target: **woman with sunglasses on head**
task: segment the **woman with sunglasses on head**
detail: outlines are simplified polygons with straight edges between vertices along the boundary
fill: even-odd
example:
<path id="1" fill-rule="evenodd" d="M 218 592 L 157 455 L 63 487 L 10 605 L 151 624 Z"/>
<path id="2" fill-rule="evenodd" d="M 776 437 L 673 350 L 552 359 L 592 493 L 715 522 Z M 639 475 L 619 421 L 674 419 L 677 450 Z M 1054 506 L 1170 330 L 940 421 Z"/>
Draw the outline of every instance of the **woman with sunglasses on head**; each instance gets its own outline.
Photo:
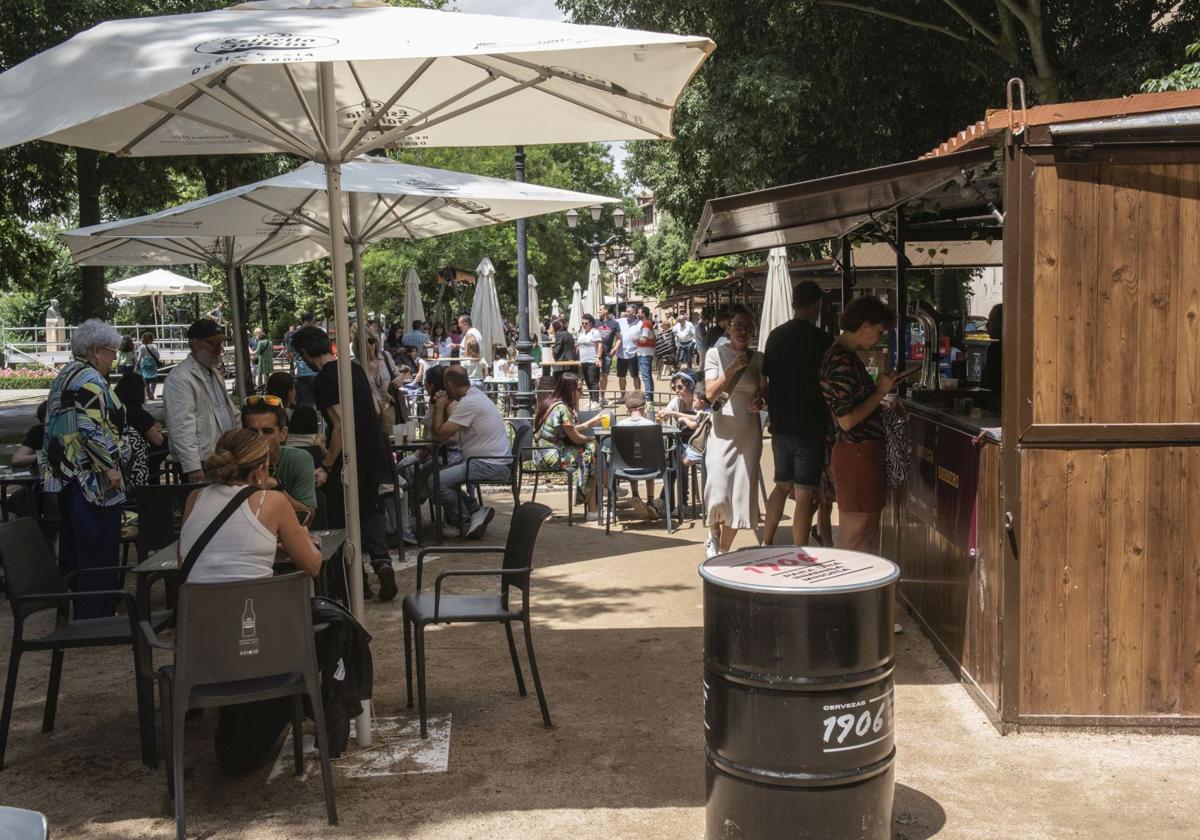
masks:
<path id="1" fill-rule="evenodd" d="M 739 529 L 756 529 L 758 522 L 759 467 L 763 440 L 760 412 L 762 408 L 762 356 L 749 348 L 754 329 L 754 318 L 746 308 L 739 305 L 728 310 L 728 341 L 708 350 L 705 359 L 705 396 L 713 405 L 713 423 L 705 451 L 706 482 L 705 487 L 706 518 L 710 533 L 706 546 L 706 555 L 710 558 L 729 550 Z"/>

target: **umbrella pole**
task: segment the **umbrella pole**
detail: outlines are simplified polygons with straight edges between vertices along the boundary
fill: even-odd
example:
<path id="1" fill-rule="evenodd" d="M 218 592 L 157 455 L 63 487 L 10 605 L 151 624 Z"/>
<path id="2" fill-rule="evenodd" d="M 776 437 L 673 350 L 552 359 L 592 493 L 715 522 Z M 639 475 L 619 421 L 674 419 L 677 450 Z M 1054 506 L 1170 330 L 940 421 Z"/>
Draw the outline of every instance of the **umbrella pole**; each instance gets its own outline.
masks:
<path id="1" fill-rule="evenodd" d="M 518 374 L 516 403 L 518 417 L 532 417 L 535 397 L 533 393 L 531 367 L 533 361 L 529 319 L 529 299 L 526 222 L 523 217 L 516 221 L 518 292 L 518 334 L 516 363 Z M 523 146 L 516 146 L 515 151 L 515 175 L 518 182 L 525 182 L 525 154 Z"/>
<path id="2" fill-rule="evenodd" d="M 358 478 L 352 374 L 348 340 L 349 327 L 344 235 L 341 210 L 341 182 L 340 159 L 335 151 L 338 136 L 333 65 L 322 61 L 319 65 L 322 121 L 324 139 L 329 155 L 324 162 L 329 213 L 331 271 L 335 314 L 335 326 L 341 350 L 336 359 L 338 377 L 343 469 L 341 475 L 344 493 L 348 559 L 349 594 L 352 613 L 360 623 L 365 623 L 362 580 L 362 538 L 359 514 Z M 371 711 L 369 701 L 356 721 L 357 740 L 360 746 L 369 746 L 371 742 Z"/>
<path id="3" fill-rule="evenodd" d="M 365 294 L 362 269 L 359 213 L 354 194 L 350 194 L 347 198 L 349 206 L 349 230 L 352 256 L 351 260 L 355 287 L 355 297 L 358 326 L 357 345 L 356 350 L 358 358 L 365 369 L 367 368 L 368 353 L 367 344 L 367 321 L 365 305 Z"/>
<path id="4" fill-rule="evenodd" d="M 231 257 L 226 265 L 227 275 L 227 293 L 231 301 L 235 370 L 236 392 L 243 403 L 246 397 L 246 372 L 244 368 L 243 352 L 245 343 L 242 325 L 241 314 L 239 305 L 240 293 L 238 289 L 237 268 Z"/>

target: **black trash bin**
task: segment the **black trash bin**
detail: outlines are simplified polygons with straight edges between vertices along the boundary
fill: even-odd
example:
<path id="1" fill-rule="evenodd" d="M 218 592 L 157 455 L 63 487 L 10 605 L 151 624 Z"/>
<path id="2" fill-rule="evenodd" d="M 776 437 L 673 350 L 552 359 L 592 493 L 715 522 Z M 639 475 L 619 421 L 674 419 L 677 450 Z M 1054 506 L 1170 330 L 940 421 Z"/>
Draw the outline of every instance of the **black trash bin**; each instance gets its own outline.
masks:
<path id="1" fill-rule="evenodd" d="M 893 710 L 894 590 L 900 571 L 894 563 L 872 555 L 836 549 L 777 547 L 742 550 L 710 559 L 699 567 L 704 583 L 704 681 L 706 748 L 706 840 L 888 840 L 891 836 L 894 777 Z"/>

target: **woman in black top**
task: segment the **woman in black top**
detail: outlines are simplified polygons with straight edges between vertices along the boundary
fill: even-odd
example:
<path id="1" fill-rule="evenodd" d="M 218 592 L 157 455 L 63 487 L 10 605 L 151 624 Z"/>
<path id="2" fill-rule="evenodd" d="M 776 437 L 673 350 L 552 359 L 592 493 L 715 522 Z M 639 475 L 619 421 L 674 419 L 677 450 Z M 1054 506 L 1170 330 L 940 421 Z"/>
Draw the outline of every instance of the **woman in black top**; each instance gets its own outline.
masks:
<path id="1" fill-rule="evenodd" d="M 874 553 L 878 551 L 880 517 L 885 499 L 886 430 L 879 404 L 895 385 L 894 373 L 882 373 L 873 381 L 858 353 L 878 346 L 884 334 L 895 325 L 895 313 L 877 298 L 866 296 L 855 299 L 840 317 L 842 332 L 825 353 L 820 368 L 821 389 L 835 421 L 836 441 L 832 452 L 831 463 L 839 511 L 837 547 Z"/>
<path id="2" fill-rule="evenodd" d="M 553 337 L 552 357 L 556 361 L 576 361 L 577 357 L 574 337 L 570 333 L 562 320 L 554 320 L 550 326 Z M 555 382 L 560 378 L 565 369 L 561 366 L 556 366 L 553 375 Z"/>
<path id="3" fill-rule="evenodd" d="M 126 373 L 116 384 L 114 392 L 125 408 L 126 425 L 122 432 L 123 439 L 129 444 L 131 455 L 127 467 L 128 478 L 136 485 L 150 484 L 150 477 L 157 473 L 157 466 L 166 456 L 166 439 L 156 419 L 145 408 L 146 390 L 145 379 L 138 373 Z"/>

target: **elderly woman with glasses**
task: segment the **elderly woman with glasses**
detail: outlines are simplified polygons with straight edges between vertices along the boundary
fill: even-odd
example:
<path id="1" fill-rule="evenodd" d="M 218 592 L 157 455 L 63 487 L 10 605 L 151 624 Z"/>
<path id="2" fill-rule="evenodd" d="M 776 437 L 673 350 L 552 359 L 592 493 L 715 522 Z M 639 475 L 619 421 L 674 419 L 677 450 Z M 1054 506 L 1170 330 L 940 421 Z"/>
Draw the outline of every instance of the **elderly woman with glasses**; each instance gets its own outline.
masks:
<path id="1" fill-rule="evenodd" d="M 71 583 L 76 591 L 114 590 L 120 586 L 116 571 L 88 572 L 117 564 L 121 524 L 121 507 L 126 499 L 121 464 L 125 453 L 121 435 L 126 422 L 124 407 L 108 385 L 107 377 L 117 356 L 121 336 L 112 326 L 93 318 L 75 329 L 70 339 L 73 358 L 53 381 L 48 398 L 46 430 L 43 445 L 43 480 L 46 492 L 58 493 L 62 515 L 61 552 L 63 572 L 79 571 Z M 100 617 L 113 614 L 116 601 L 113 597 L 82 598 L 74 603 L 75 618 Z"/>

